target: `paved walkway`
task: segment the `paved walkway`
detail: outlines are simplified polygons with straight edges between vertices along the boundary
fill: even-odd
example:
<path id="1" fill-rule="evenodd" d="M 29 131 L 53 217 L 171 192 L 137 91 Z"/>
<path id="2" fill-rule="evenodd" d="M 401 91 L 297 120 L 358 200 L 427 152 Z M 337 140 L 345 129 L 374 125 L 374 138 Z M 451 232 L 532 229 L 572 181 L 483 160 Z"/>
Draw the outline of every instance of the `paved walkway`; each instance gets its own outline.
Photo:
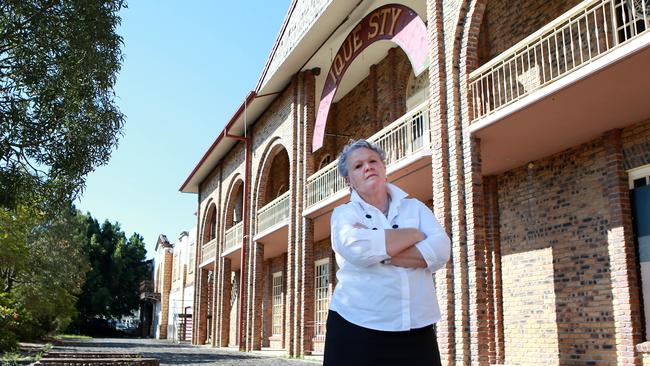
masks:
<path id="1" fill-rule="evenodd" d="M 212 365 L 255 366 L 313 366 L 319 363 L 281 358 L 221 349 L 212 348 L 205 346 L 195 346 L 187 344 L 176 344 L 168 341 L 147 339 L 122 339 L 96 338 L 85 340 L 68 340 L 62 345 L 54 347 L 53 351 L 102 352 L 112 352 L 139 353 L 146 357 L 154 357 L 159 359 L 161 365 L 177 365 L 200 366 Z"/>

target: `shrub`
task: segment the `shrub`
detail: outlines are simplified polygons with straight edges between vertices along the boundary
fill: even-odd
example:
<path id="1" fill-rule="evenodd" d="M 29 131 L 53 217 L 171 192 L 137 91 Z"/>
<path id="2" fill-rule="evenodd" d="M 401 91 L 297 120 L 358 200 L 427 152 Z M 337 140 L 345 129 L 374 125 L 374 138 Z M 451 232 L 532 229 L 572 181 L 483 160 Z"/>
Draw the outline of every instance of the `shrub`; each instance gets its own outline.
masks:
<path id="1" fill-rule="evenodd" d="M 16 334 L 16 330 L 18 327 L 18 322 L 20 318 L 20 313 L 14 300 L 9 293 L 0 293 L 0 353 L 12 350 L 16 348 L 18 340 Z"/>

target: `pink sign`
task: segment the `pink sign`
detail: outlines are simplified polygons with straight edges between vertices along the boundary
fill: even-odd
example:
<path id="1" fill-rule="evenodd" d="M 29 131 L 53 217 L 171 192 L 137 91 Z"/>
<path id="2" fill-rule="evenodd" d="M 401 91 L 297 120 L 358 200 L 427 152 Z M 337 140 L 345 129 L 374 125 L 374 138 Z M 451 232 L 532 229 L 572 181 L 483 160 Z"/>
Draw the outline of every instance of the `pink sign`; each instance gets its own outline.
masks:
<path id="1" fill-rule="evenodd" d="M 322 147 L 327 118 L 330 108 L 338 87 L 347 69 L 354 59 L 370 45 L 379 40 L 390 40 L 402 48 L 408 57 L 416 75 L 420 74 L 426 67 L 427 51 L 428 51 L 426 27 L 415 11 L 405 6 L 397 4 L 387 4 L 376 9 L 361 20 L 345 39 L 334 58 L 325 82 L 321 97 L 317 114 L 312 144 L 313 152 Z"/>

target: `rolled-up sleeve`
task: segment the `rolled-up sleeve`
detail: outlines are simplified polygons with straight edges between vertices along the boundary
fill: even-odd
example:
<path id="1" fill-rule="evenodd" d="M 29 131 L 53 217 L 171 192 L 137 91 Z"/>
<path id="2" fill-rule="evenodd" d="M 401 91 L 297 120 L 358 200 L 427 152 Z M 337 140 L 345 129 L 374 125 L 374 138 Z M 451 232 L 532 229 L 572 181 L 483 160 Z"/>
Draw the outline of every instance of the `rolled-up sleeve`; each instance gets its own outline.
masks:
<path id="1" fill-rule="evenodd" d="M 342 256 L 347 261 L 358 266 L 369 266 L 377 263 L 389 257 L 386 252 L 385 233 L 384 229 L 376 230 L 355 228 L 354 225 L 362 222 L 353 210 L 345 206 L 340 206 L 335 209 L 331 218 L 331 234 L 332 246 L 335 252 Z"/>
<path id="2" fill-rule="evenodd" d="M 451 248 L 450 243 L 450 238 L 436 219 L 431 210 L 422 203 L 418 202 L 420 229 L 426 237 L 423 241 L 416 243 L 416 247 L 420 252 L 427 264 L 427 268 L 433 272 L 441 268 L 446 264 L 450 257 Z"/>

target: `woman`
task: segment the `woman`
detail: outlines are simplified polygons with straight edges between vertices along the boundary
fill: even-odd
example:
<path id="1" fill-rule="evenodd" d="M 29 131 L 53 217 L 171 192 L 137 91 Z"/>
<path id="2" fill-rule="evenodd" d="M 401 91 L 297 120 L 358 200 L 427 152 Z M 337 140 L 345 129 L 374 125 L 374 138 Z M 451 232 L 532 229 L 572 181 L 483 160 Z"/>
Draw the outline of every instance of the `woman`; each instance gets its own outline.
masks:
<path id="1" fill-rule="evenodd" d="M 404 191 L 387 182 L 384 150 L 364 140 L 357 140 L 345 146 L 338 160 L 338 169 L 351 189 L 351 201 L 336 208 L 331 216 L 331 239 L 338 266 L 336 287 L 331 300 L 327 323 L 324 366 L 361 365 L 441 365 L 433 324 L 441 318 L 431 274 L 446 264 L 450 255 L 450 240 L 430 210 L 421 202 L 408 196 Z"/>

